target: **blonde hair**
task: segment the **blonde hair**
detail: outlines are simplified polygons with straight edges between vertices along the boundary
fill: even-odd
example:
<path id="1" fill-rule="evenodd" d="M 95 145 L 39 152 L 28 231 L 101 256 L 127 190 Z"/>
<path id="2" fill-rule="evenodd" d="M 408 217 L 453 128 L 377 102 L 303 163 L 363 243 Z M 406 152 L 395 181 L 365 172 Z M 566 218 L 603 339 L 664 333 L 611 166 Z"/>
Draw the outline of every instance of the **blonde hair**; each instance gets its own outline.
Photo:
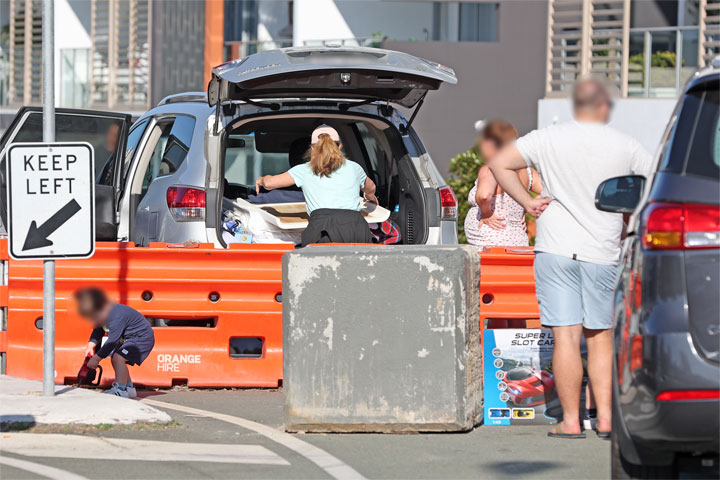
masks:
<path id="1" fill-rule="evenodd" d="M 338 145 L 328 134 L 320 134 L 317 142 L 313 144 L 306 154 L 306 158 L 310 159 L 310 167 L 314 175 L 328 177 L 345 163 L 345 157 Z"/>

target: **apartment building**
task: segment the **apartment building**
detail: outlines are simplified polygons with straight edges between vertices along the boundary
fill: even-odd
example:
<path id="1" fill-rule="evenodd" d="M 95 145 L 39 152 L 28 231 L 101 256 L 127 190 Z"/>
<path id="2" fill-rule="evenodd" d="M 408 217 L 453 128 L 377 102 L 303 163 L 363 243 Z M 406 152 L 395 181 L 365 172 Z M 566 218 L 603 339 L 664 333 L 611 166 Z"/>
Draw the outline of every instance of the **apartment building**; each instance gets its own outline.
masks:
<path id="1" fill-rule="evenodd" d="M 617 127 L 633 135 L 649 150 L 655 150 L 674 107 L 677 96 L 690 75 L 720 52 L 720 0 L 578 0 L 550 0 L 548 6 L 547 62 L 545 68 L 545 95 L 539 102 L 538 127 L 571 118 L 571 110 L 568 98 L 572 86 L 578 78 L 587 76 L 600 79 L 614 87 L 618 96 L 612 123 Z"/>
<path id="2" fill-rule="evenodd" d="M 205 89 L 212 66 L 259 51 L 286 46 L 334 44 L 376 46 L 408 52 L 453 67 L 460 82 L 429 96 L 414 125 L 420 131 L 436 163 L 445 171 L 452 157 L 473 145 L 476 121 L 499 117 L 513 121 L 521 133 L 570 117 L 568 96 L 574 81 L 583 76 L 595 76 L 611 83 L 619 94 L 617 121 L 652 150 L 685 78 L 720 50 L 720 0 L 196 0 L 56 0 L 56 63 L 56 96 L 59 106 L 86 107 L 139 111 L 154 105 L 167 94 Z M 9 3 L 9 71 L 7 100 L 13 105 L 38 104 L 41 98 L 41 61 L 40 0 L 4 0 Z"/>

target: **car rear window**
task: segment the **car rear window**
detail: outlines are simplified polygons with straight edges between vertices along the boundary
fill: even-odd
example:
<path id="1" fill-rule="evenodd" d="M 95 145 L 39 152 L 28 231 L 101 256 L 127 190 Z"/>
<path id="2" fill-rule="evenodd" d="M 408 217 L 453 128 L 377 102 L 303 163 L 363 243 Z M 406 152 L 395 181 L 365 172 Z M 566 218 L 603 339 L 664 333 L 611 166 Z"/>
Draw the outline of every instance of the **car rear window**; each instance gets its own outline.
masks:
<path id="1" fill-rule="evenodd" d="M 687 174 L 720 180 L 720 91 L 706 84 L 705 87 L 688 92 L 685 97 L 673 140 L 669 160 L 666 165 L 668 170 L 681 172 Z"/>

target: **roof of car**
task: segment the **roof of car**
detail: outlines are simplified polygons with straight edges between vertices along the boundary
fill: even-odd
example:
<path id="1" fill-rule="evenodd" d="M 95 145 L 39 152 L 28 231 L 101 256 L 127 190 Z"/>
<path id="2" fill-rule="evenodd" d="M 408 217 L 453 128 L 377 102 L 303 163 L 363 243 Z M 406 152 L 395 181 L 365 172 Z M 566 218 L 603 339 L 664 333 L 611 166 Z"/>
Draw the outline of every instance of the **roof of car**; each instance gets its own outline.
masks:
<path id="1" fill-rule="evenodd" d="M 706 66 L 696 71 L 687 84 L 685 90 L 689 90 L 701 83 L 705 83 L 710 77 L 720 77 L 720 55 L 717 55 L 705 65 Z"/>

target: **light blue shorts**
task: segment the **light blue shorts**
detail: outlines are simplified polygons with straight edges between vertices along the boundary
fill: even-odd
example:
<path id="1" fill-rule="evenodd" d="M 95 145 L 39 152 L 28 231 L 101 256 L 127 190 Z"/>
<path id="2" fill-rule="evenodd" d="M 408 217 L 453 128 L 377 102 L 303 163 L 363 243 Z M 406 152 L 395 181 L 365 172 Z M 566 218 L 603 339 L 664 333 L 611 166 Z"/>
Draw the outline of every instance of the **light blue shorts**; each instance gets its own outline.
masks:
<path id="1" fill-rule="evenodd" d="M 535 252 L 534 270 L 536 282 L 536 295 L 539 303 L 542 326 L 568 326 L 581 324 L 588 329 L 608 329 L 612 327 L 613 321 L 612 316 L 614 292 L 617 270 L 617 266 L 603 265 L 575 260 L 571 258 L 543 252 Z"/>

